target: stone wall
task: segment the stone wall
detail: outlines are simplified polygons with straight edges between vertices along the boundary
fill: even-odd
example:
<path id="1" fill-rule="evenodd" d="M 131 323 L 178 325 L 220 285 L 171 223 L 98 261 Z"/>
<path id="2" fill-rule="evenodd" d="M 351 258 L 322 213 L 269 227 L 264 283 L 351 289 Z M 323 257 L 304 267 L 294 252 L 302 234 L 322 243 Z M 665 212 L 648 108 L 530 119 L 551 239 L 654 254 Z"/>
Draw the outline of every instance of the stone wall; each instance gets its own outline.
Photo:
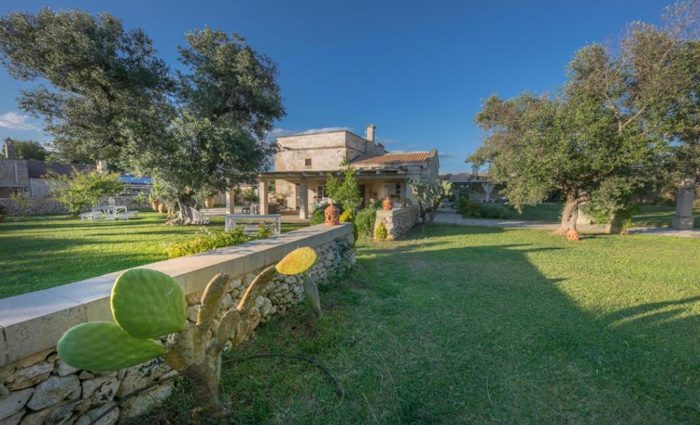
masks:
<path id="1" fill-rule="evenodd" d="M 382 222 L 387 229 L 388 235 L 387 239 L 392 240 L 402 236 L 415 226 L 418 216 L 418 209 L 414 206 L 408 206 L 406 207 L 398 208 L 387 211 L 381 209 L 377 211 L 375 223 L 375 228 Z"/>
<path id="2" fill-rule="evenodd" d="M 0 324 L 3 338 L 0 342 L 0 425 L 59 423 L 85 425 L 124 396 L 156 380 L 175 374 L 160 358 L 135 367 L 107 373 L 94 373 L 70 367 L 59 359 L 54 347 L 60 334 L 76 324 L 96 320 L 112 320 L 108 302 L 109 292 L 118 272 L 60 287 L 0 300 Z M 255 241 L 238 246 L 152 264 L 146 267 L 168 273 L 181 283 L 187 295 L 189 324 L 193 324 L 199 309 L 199 299 L 206 283 L 218 271 L 234 276 L 222 302 L 220 315 L 233 308 L 258 271 L 275 262 L 298 246 L 313 246 L 319 254 L 319 261 L 308 274 L 321 285 L 333 281 L 333 277 L 347 271 L 355 261 L 351 225 L 331 226 L 319 225 L 284 234 L 278 237 Z M 303 300 L 304 294 L 301 282 L 294 276 L 280 276 L 266 286 L 254 302 L 262 316 L 261 324 L 285 313 Z M 169 381 L 131 399 L 105 417 L 99 424 L 113 424 L 120 418 L 138 416 L 169 396 L 175 381 Z"/>

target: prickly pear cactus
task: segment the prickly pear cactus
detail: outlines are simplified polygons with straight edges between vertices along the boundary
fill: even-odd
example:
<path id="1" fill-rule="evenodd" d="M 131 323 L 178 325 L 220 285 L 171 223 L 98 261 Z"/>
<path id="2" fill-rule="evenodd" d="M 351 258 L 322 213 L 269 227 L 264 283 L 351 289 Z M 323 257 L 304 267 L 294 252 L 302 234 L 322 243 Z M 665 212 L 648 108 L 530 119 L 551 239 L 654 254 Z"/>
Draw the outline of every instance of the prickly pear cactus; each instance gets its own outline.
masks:
<path id="1" fill-rule="evenodd" d="M 116 324 L 109 322 L 88 322 L 74 327 L 65 333 L 58 342 L 57 349 L 60 356 L 66 363 L 74 367 L 94 371 L 102 371 L 113 370 L 133 366 L 155 358 L 165 353 L 164 347 L 158 342 L 148 339 L 139 339 L 128 334 Z"/>
<path id="2" fill-rule="evenodd" d="M 79 325 L 66 332 L 58 343 L 58 354 L 65 362 L 74 367 L 94 371 L 113 370 L 136 365 L 162 355 L 168 365 L 191 380 L 197 413 L 207 417 L 222 417 L 226 412 L 219 398 L 219 380 L 222 351 L 229 340 L 242 341 L 249 337 L 260 321 L 260 313 L 250 300 L 255 300 L 257 291 L 273 279 L 276 274 L 295 275 L 305 273 L 317 262 L 317 253 L 311 248 L 305 247 L 294 250 L 276 265 L 267 267 L 251 282 L 236 308 L 227 312 L 217 321 L 221 301 L 230 279 L 228 275 L 218 274 L 209 282 L 203 293 L 196 323 L 186 326 L 186 303 L 182 289 L 176 281 L 163 273 L 145 269 L 133 269 L 123 273 L 117 278 L 111 294 L 112 313 L 116 323 L 106 322 L 92 322 Z M 305 281 L 305 289 L 320 314 L 320 304 L 315 283 Z M 151 339 L 175 333 L 166 346 Z"/>
<path id="3" fill-rule="evenodd" d="M 296 275 L 304 273 L 313 267 L 317 260 L 317 253 L 313 248 L 307 247 L 302 247 L 294 250 L 286 256 L 275 266 L 278 273 L 286 275 Z"/>
<path id="4" fill-rule="evenodd" d="M 165 274 L 157 271 L 145 269 L 132 269 L 121 274 L 117 279 L 113 287 L 111 295 L 111 305 L 114 319 L 122 329 L 131 335 L 138 338 L 155 338 L 180 331 L 184 328 L 186 317 L 186 304 L 183 292 L 177 281 Z"/>

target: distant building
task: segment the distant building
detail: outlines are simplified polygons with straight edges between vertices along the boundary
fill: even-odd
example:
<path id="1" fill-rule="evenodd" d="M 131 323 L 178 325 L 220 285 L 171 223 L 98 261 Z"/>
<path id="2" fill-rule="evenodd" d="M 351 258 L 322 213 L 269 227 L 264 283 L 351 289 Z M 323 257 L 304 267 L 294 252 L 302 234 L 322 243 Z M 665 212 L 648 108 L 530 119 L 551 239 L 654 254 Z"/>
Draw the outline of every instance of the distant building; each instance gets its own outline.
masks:
<path id="1" fill-rule="evenodd" d="M 46 177 L 49 172 L 60 175 L 71 176 L 74 169 L 81 171 L 96 169 L 92 164 L 66 164 L 36 160 L 16 159 L 11 140 L 6 142 L 3 148 L 3 158 L 0 158 L 0 198 L 7 198 L 16 193 L 24 194 L 30 197 L 37 198 L 50 196 L 50 188 Z M 137 177 L 121 174 L 120 179 L 124 185 L 122 196 L 136 195 L 140 192 L 150 192 L 152 183 L 150 177 Z M 100 160 L 97 169 L 106 169 L 106 162 Z"/>
<path id="2" fill-rule="evenodd" d="M 274 182 L 275 193 L 284 209 L 297 210 L 300 218 L 308 218 L 311 207 L 327 198 L 325 187 L 328 174 L 339 175 L 341 170 L 341 163 L 347 159 L 356 170 L 364 205 L 388 196 L 397 201 L 414 201 L 409 185 L 409 180 L 424 180 L 438 182 L 439 162 L 437 150 L 418 152 L 388 152 L 382 144 L 375 141 L 375 125 L 368 125 L 364 138 L 346 130 L 338 130 L 290 135 L 278 137 L 277 142 L 279 149 L 274 158 L 274 171 L 262 173 L 258 176 L 262 215 L 268 212 L 267 197 L 269 183 Z M 228 209 L 231 210 L 230 195 Z"/>

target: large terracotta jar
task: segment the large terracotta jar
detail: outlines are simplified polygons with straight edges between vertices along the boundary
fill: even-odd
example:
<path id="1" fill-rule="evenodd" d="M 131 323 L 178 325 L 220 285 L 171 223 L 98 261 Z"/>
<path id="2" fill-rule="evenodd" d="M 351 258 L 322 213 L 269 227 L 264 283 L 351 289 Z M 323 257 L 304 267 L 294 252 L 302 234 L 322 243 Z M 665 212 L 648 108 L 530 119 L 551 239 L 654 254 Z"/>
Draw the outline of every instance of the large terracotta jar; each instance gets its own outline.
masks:
<path id="1" fill-rule="evenodd" d="M 150 204 L 153 211 L 157 212 L 159 209 L 160 201 L 156 200 L 155 200 Z"/>
<path id="2" fill-rule="evenodd" d="M 339 218 L 339 209 L 335 205 L 332 201 L 324 211 L 325 221 L 325 225 L 340 225 Z"/>
<path id="3" fill-rule="evenodd" d="M 159 203 L 158 208 L 158 212 L 161 213 L 167 213 L 168 209 L 166 205 L 163 203 Z"/>
<path id="4" fill-rule="evenodd" d="M 213 196 L 208 198 L 206 198 L 204 204 L 205 202 L 205 207 L 208 209 L 214 208 L 215 204 Z"/>
<path id="5" fill-rule="evenodd" d="M 383 201 L 382 206 L 383 206 L 383 210 L 390 211 L 388 210 L 392 210 L 392 203 L 391 198 L 387 196 Z"/>

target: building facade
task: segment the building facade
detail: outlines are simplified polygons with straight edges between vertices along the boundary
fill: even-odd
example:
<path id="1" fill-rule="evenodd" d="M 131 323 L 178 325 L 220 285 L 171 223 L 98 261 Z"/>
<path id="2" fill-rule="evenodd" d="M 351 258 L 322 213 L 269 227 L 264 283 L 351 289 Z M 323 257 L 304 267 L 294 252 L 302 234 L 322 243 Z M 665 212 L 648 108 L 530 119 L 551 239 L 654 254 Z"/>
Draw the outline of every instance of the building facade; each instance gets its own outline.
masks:
<path id="1" fill-rule="evenodd" d="M 389 196 L 396 202 L 415 201 L 409 186 L 410 180 L 424 180 L 437 182 L 439 173 L 439 160 L 436 150 L 425 152 L 388 152 L 383 145 L 375 140 L 376 127 L 369 124 L 364 138 L 346 130 L 340 130 L 282 136 L 277 139 L 278 150 L 274 159 L 274 171 L 262 173 L 258 176 L 259 186 L 260 214 L 268 213 L 270 201 L 275 202 L 280 210 L 298 212 L 299 218 L 306 219 L 315 206 L 327 200 L 325 189 L 326 181 L 329 175 L 341 175 L 342 164 L 347 160 L 351 163 L 357 174 L 364 205 Z M 232 196 L 228 195 L 227 210 L 232 211 Z M 271 185 L 274 190 L 274 197 L 270 196 Z"/>

